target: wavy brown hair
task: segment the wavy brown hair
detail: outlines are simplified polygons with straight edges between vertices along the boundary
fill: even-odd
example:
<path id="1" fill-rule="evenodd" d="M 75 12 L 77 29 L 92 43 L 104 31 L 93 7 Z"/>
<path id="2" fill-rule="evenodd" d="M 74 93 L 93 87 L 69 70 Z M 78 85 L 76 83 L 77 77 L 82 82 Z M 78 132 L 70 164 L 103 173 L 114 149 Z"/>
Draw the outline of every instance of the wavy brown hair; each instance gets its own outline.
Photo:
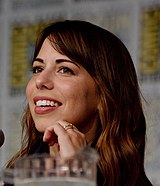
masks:
<path id="1" fill-rule="evenodd" d="M 151 185 L 145 174 L 144 167 L 144 158 L 146 129 L 146 123 L 142 108 L 140 92 L 134 65 L 128 50 L 118 37 L 106 30 L 90 23 L 83 21 L 70 21 L 66 21 L 54 23 L 48 26 L 42 31 L 37 40 L 35 48 L 34 58 L 37 56 L 45 39 L 48 38 L 55 49 L 59 52 L 65 55 L 85 68 L 95 81 L 98 93 L 100 97 L 100 103 L 98 108 L 99 116 L 99 132 L 92 145 L 96 148 L 100 156 L 100 159 L 98 165 L 99 176 L 98 177 L 98 185 L 116 186 L 120 185 L 125 186 L 147 186 Z M 12 166 L 13 161 L 18 157 L 29 154 L 34 146 L 37 139 L 42 137 L 35 128 L 33 120 L 28 107 L 24 115 L 22 124 L 23 132 L 22 150 L 16 154 L 13 159 L 9 162 L 8 167 Z"/>

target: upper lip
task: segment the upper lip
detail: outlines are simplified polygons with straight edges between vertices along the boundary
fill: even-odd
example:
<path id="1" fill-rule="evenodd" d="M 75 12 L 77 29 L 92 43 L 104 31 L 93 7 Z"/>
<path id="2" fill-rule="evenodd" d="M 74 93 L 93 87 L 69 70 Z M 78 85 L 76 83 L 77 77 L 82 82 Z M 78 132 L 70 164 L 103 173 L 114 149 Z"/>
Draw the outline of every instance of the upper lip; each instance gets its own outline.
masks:
<path id="1" fill-rule="evenodd" d="M 53 101 L 54 102 L 59 104 L 57 105 L 61 105 L 62 103 L 55 99 L 49 97 L 43 96 L 37 96 L 33 98 L 35 105 L 36 103 L 36 102 L 40 100 L 44 100 Z"/>

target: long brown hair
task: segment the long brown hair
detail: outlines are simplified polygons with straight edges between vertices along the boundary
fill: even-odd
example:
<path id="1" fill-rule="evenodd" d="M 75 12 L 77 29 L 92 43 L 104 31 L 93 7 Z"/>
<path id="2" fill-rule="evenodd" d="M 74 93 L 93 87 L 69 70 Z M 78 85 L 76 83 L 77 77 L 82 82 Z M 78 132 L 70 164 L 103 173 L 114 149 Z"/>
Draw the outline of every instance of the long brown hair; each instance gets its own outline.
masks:
<path id="1" fill-rule="evenodd" d="M 135 185 L 139 186 L 144 185 L 151 185 L 146 176 L 144 170 L 144 154 L 145 148 L 146 126 L 145 118 L 143 113 L 139 87 L 133 62 L 127 49 L 118 37 L 106 30 L 90 23 L 82 21 L 64 21 L 60 22 L 54 23 L 45 28 L 38 37 L 35 49 L 34 58 L 38 55 L 40 49 L 45 39 L 48 38 L 55 49 L 81 65 L 85 68 L 95 81 L 97 87 L 97 91 L 100 97 L 99 112 L 99 124 L 101 133 L 98 136 L 93 143 L 100 156 L 100 160 L 98 166 L 103 179 L 100 186 L 105 185 L 110 186 L 123 185 L 131 186 Z M 14 159 L 30 152 L 37 138 L 42 137 L 35 128 L 29 109 L 28 108 L 23 118 L 23 130 L 24 134 L 22 146 L 22 150 L 12 159 L 9 165 L 10 167 Z"/>

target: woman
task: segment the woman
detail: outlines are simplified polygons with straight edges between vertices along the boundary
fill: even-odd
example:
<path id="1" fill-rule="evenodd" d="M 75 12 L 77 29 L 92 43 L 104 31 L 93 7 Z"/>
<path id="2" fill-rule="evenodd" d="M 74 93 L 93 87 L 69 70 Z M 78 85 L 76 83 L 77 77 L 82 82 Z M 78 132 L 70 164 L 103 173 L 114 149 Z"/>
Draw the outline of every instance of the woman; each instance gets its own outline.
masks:
<path id="1" fill-rule="evenodd" d="M 10 161 L 7 167 L 12 167 L 15 160 L 20 157 L 31 154 L 47 152 L 53 155 L 57 149 L 59 154 L 64 158 L 70 157 L 83 146 L 90 145 L 96 149 L 100 157 L 98 164 L 98 173 L 97 180 L 98 186 L 115 186 L 119 185 L 132 186 L 148 186 L 152 185 L 145 175 L 144 166 L 145 136 L 146 138 L 146 124 L 141 102 L 140 93 L 135 70 L 132 60 L 128 51 L 122 42 L 114 35 L 108 31 L 90 23 L 82 21 L 65 21 L 51 24 L 43 30 L 37 40 L 33 62 L 33 75 L 26 88 L 26 94 L 28 102 L 28 106 L 23 118 L 23 139 L 22 148 Z"/>

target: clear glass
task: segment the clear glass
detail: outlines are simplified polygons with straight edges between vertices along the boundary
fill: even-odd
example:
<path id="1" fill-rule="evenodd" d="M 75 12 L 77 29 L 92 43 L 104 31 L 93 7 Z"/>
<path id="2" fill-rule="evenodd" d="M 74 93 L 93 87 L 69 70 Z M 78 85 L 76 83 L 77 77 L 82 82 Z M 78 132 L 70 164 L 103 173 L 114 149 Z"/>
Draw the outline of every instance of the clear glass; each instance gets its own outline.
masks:
<path id="1" fill-rule="evenodd" d="M 14 184 L 16 186 L 71 186 L 96 186 L 97 164 L 98 156 L 95 150 L 89 147 L 87 147 L 80 150 L 75 156 L 71 158 L 66 160 L 62 159 L 58 156 L 53 158 L 48 155 L 35 155 L 27 157 L 21 158 L 15 163 L 15 167 L 13 172 Z"/>
<path id="2" fill-rule="evenodd" d="M 96 183 L 94 181 L 82 179 L 80 177 L 79 179 L 77 178 L 73 179 L 73 178 L 64 179 L 66 178 L 56 178 L 51 177 L 49 178 L 41 178 L 37 180 L 36 178 L 35 181 L 32 177 L 32 179 L 28 179 L 16 181 L 15 185 L 18 186 L 96 186 Z"/>

